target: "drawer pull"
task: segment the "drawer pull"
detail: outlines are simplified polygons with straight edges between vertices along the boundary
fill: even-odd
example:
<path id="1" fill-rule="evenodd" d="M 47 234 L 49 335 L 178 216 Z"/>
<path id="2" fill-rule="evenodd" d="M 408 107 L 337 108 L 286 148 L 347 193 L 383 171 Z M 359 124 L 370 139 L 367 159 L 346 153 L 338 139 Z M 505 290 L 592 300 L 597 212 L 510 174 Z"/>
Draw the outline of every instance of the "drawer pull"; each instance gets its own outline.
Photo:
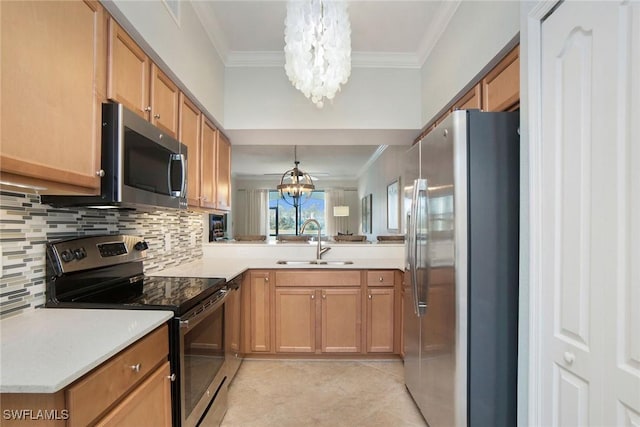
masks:
<path id="1" fill-rule="evenodd" d="M 130 367 L 132 371 L 136 372 L 140 372 L 141 366 L 141 365 L 139 362 L 138 364 L 132 365 Z"/>
<path id="2" fill-rule="evenodd" d="M 382 276 L 379 277 L 379 282 L 383 282 L 384 280 Z"/>
<path id="3" fill-rule="evenodd" d="M 167 376 L 167 380 L 168 379 L 172 382 L 174 382 L 176 378 L 176 376 L 174 372 L 173 374 L 172 374 L 169 376 Z"/>

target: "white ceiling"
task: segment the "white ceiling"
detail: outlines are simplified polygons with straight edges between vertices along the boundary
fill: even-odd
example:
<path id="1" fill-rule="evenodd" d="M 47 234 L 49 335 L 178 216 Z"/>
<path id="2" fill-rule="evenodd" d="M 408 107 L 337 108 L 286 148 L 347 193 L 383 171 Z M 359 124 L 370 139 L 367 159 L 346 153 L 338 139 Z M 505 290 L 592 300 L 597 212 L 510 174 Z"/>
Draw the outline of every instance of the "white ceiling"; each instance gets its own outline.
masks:
<path id="1" fill-rule="evenodd" d="M 301 164 L 306 172 L 328 174 L 332 178 L 356 178 L 361 171 L 390 139 L 386 131 L 358 130 L 297 131 L 291 130 L 271 131 L 259 130 L 251 131 L 227 131 L 232 142 L 233 174 L 240 177 L 256 177 L 265 174 L 282 173 L 293 166 L 293 151 L 291 145 L 298 145 Z M 374 66 L 419 68 L 424 61 L 460 3 L 459 0 L 357 0 L 348 2 L 352 34 L 352 67 Z M 284 22 L 286 14 L 286 0 L 231 0 L 194 1 L 193 5 L 209 36 L 227 67 L 260 65 L 269 66 L 284 64 Z M 415 135 L 414 131 L 396 131 L 397 140 L 410 142 Z M 323 148 L 324 145 L 332 145 L 330 149 Z M 361 145 L 343 145 L 356 143 Z"/>

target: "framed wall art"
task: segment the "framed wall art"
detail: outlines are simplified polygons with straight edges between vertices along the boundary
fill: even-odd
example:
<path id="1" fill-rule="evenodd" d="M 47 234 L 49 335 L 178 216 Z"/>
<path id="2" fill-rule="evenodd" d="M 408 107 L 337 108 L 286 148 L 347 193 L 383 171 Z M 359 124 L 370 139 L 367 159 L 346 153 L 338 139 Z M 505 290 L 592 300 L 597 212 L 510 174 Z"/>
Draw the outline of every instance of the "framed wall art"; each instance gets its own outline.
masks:
<path id="1" fill-rule="evenodd" d="M 399 232 L 400 226 L 400 177 L 392 182 L 387 187 L 387 228 L 389 232 Z"/>
<path id="2" fill-rule="evenodd" d="M 372 234 L 372 194 L 368 194 L 362 198 L 362 206 L 361 210 L 362 214 L 362 234 Z"/>

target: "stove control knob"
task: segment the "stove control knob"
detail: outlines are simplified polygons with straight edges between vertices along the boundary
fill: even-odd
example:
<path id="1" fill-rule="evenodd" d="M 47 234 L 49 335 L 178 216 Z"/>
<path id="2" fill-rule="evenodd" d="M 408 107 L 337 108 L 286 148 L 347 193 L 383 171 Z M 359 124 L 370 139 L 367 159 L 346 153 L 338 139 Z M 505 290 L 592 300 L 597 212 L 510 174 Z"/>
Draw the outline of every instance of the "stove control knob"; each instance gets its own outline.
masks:
<path id="1" fill-rule="evenodd" d="M 145 240 L 137 242 L 134 246 L 134 248 L 139 251 L 146 250 L 149 248 L 149 247 L 146 241 L 143 241 Z"/>
<path id="2" fill-rule="evenodd" d="M 60 258 L 61 258 L 63 262 L 69 262 L 74 259 L 74 255 L 71 251 L 67 250 L 65 250 L 60 253 Z"/>
<path id="3" fill-rule="evenodd" d="M 76 249 L 73 252 L 75 259 L 80 260 L 84 258 L 86 258 L 87 254 L 85 248 L 81 248 L 83 247 Z"/>

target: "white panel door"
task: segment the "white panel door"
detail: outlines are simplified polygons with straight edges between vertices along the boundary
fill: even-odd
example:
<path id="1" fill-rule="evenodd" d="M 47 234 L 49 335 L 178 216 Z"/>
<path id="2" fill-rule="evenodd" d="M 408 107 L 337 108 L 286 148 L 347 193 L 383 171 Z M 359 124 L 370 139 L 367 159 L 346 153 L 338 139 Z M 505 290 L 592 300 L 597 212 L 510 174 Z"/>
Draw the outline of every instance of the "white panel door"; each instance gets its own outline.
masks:
<path id="1" fill-rule="evenodd" d="M 542 23 L 542 184 L 541 192 L 542 234 L 541 238 L 542 286 L 541 349 L 542 423 L 551 426 L 636 426 L 640 417 L 640 97 L 640 4 L 633 2 L 564 2 Z"/>

